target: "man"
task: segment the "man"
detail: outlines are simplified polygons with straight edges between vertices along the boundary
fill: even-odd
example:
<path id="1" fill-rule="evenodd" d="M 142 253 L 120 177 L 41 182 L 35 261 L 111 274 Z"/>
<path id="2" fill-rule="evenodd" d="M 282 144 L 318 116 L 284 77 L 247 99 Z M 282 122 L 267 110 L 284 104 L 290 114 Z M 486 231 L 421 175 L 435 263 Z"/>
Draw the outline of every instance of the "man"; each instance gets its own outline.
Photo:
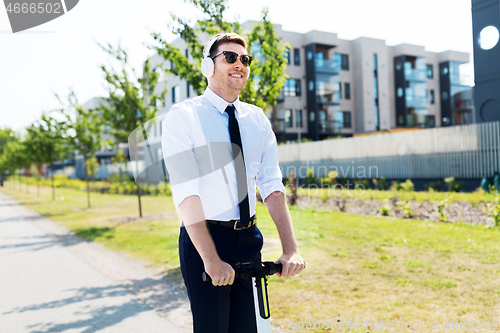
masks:
<path id="1" fill-rule="evenodd" d="M 255 208 L 257 187 L 279 232 L 284 254 L 275 262 L 283 264 L 282 277 L 297 275 L 306 266 L 298 251 L 290 216 L 285 199 L 285 188 L 282 183 L 282 175 L 278 164 L 276 140 L 269 121 L 260 108 L 241 102 L 238 97 L 248 79 L 252 57 L 247 56 L 245 40 L 237 34 L 229 33 L 215 36 L 205 46 L 201 72 L 208 78 L 208 87 L 203 95 L 174 105 L 167 115 L 163 125 L 162 148 L 170 178 L 174 202 L 183 220 L 179 240 L 179 250 L 181 269 L 191 305 L 195 333 L 256 333 L 258 319 L 254 304 L 253 286 L 251 280 L 235 279 L 234 265 L 239 262 L 251 262 L 255 265 L 261 265 L 262 236 L 256 225 Z M 204 271 L 211 277 L 212 283 L 202 281 L 201 275 Z"/>

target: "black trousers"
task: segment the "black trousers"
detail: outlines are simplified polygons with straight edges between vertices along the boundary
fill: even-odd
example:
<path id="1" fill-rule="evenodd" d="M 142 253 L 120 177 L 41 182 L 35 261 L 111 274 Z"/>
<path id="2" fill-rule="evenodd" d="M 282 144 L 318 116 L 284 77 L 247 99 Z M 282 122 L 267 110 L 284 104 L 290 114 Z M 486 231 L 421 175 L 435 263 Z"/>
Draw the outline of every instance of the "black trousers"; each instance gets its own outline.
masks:
<path id="1" fill-rule="evenodd" d="M 194 333 L 257 333 L 256 317 L 252 284 L 251 280 L 236 279 L 232 286 L 215 286 L 210 282 L 203 282 L 201 277 L 204 270 L 204 265 L 185 228 L 181 227 L 179 239 L 179 253 L 181 270 L 187 290 L 193 316 L 193 323 Z M 220 258 L 233 266 L 239 262 L 252 262 L 256 265 L 261 265 L 261 251 L 263 243 L 262 234 L 255 225 L 245 230 L 238 231 L 227 227 L 207 224 Z"/>

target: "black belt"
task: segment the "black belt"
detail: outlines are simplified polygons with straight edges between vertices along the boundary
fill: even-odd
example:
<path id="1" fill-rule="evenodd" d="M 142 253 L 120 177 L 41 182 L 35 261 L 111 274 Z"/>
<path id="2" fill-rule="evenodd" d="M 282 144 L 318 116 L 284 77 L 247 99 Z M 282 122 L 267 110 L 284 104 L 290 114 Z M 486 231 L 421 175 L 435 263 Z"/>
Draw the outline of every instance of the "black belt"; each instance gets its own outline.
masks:
<path id="1" fill-rule="evenodd" d="M 206 220 L 207 223 L 220 225 L 221 226 L 233 228 L 235 230 L 242 230 L 247 229 L 257 224 L 257 219 L 255 213 L 250 219 L 249 224 L 245 227 L 243 227 L 239 219 L 235 220 L 226 221 L 210 220 Z"/>

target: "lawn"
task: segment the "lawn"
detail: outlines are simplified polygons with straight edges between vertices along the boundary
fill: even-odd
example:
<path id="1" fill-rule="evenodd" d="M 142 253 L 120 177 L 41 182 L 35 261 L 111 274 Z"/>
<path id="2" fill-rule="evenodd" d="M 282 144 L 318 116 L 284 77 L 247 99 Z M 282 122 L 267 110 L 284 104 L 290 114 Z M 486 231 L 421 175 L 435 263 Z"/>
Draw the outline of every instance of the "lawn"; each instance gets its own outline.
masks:
<path id="1" fill-rule="evenodd" d="M 474 227 L 466 224 L 434 223 L 415 220 L 362 216 L 337 212 L 305 210 L 291 206 L 290 210 L 301 252 L 307 263 L 307 269 L 296 278 L 271 277 L 269 288 L 273 325 L 282 327 L 282 331 L 292 331 L 301 324 L 323 322 L 323 328 L 332 323 L 342 324 L 361 319 L 393 324 L 394 329 L 377 331 L 404 331 L 396 328 L 398 322 L 424 322 L 424 329 L 417 330 L 425 333 L 429 321 L 439 320 L 440 328 L 447 318 L 451 327 L 456 321 L 479 320 L 472 325 L 484 325 L 500 318 L 500 228 Z M 91 193 L 95 208 L 86 210 L 86 192 L 62 188 L 57 190 L 57 200 L 52 203 L 50 188 L 43 187 L 40 198 L 36 196 L 33 188 L 29 194 L 5 187 L 1 191 L 12 196 L 21 203 L 60 223 L 81 236 L 104 244 L 110 248 L 169 271 L 177 271 L 178 264 L 177 241 L 179 223 L 171 197 L 143 197 L 143 211 L 146 217 L 143 221 L 127 222 L 127 218 L 137 217 L 137 198 L 133 196 Z M 259 227 L 267 240 L 263 254 L 264 260 L 274 260 L 279 257 L 281 249 L 276 230 L 263 203 L 258 205 Z M 338 329 L 323 330 L 318 328 L 306 330 L 310 332 L 357 331 Z"/>

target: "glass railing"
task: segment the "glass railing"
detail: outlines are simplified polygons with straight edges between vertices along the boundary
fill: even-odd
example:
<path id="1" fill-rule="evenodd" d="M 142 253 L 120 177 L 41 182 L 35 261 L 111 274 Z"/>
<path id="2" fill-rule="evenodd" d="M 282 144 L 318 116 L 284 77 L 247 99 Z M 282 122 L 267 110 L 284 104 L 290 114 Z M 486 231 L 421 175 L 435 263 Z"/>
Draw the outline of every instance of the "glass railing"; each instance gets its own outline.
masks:
<path id="1" fill-rule="evenodd" d="M 406 95 L 406 107 L 408 108 L 423 109 L 428 107 L 428 101 L 426 96 L 425 96 Z"/>
<path id="2" fill-rule="evenodd" d="M 467 86 L 471 86 L 471 78 L 469 75 L 457 74 L 450 74 L 450 84 L 452 85 Z"/>
<path id="3" fill-rule="evenodd" d="M 410 81 L 426 81 L 427 79 L 427 74 L 426 70 L 420 69 L 410 69 L 406 68 L 405 71 L 405 80 Z"/>
<path id="4" fill-rule="evenodd" d="M 338 121 L 334 120 L 321 120 L 320 118 L 319 123 L 319 133 L 322 134 L 333 134 L 340 133 L 340 129 L 342 128 L 342 123 Z"/>
<path id="5" fill-rule="evenodd" d="M 316 59 L 315 61 L 315 65 L 316 71 L 335 74 L 340 72 L 340 61 L 336 60 L 324 59 Z"/>
<path id="6" fill-rule="evenodd" d="M 319 90 L 321 91 L 317 91 L 316 98 L 317 96 L 317 103 L 322 104 L 340 104 L 341 97 L 339 91 L 331 90 Z"/>
<path id="7" fill-rule="evenodd" d="M 474 105 L 473 100 L 471 99 L 459 98 L 455 97 L 454 99 L 453 97 L 453 110 L 456 111 L 469 111 L 473 109 Z"/>
<path id="8" fill-rule="evenodd" d="M 284 89 L 282 88 L 279 95 L 277 96 L 276 101 L 279 103 L 284 101 Z"/>
<path id="9" fill-rule="evenodd" d="M 280 133 L 285 132 L 286 126 L 286 124 L 285 119 L 281 118 L 271 118 L 272 130 L 276 133 Z"/>

